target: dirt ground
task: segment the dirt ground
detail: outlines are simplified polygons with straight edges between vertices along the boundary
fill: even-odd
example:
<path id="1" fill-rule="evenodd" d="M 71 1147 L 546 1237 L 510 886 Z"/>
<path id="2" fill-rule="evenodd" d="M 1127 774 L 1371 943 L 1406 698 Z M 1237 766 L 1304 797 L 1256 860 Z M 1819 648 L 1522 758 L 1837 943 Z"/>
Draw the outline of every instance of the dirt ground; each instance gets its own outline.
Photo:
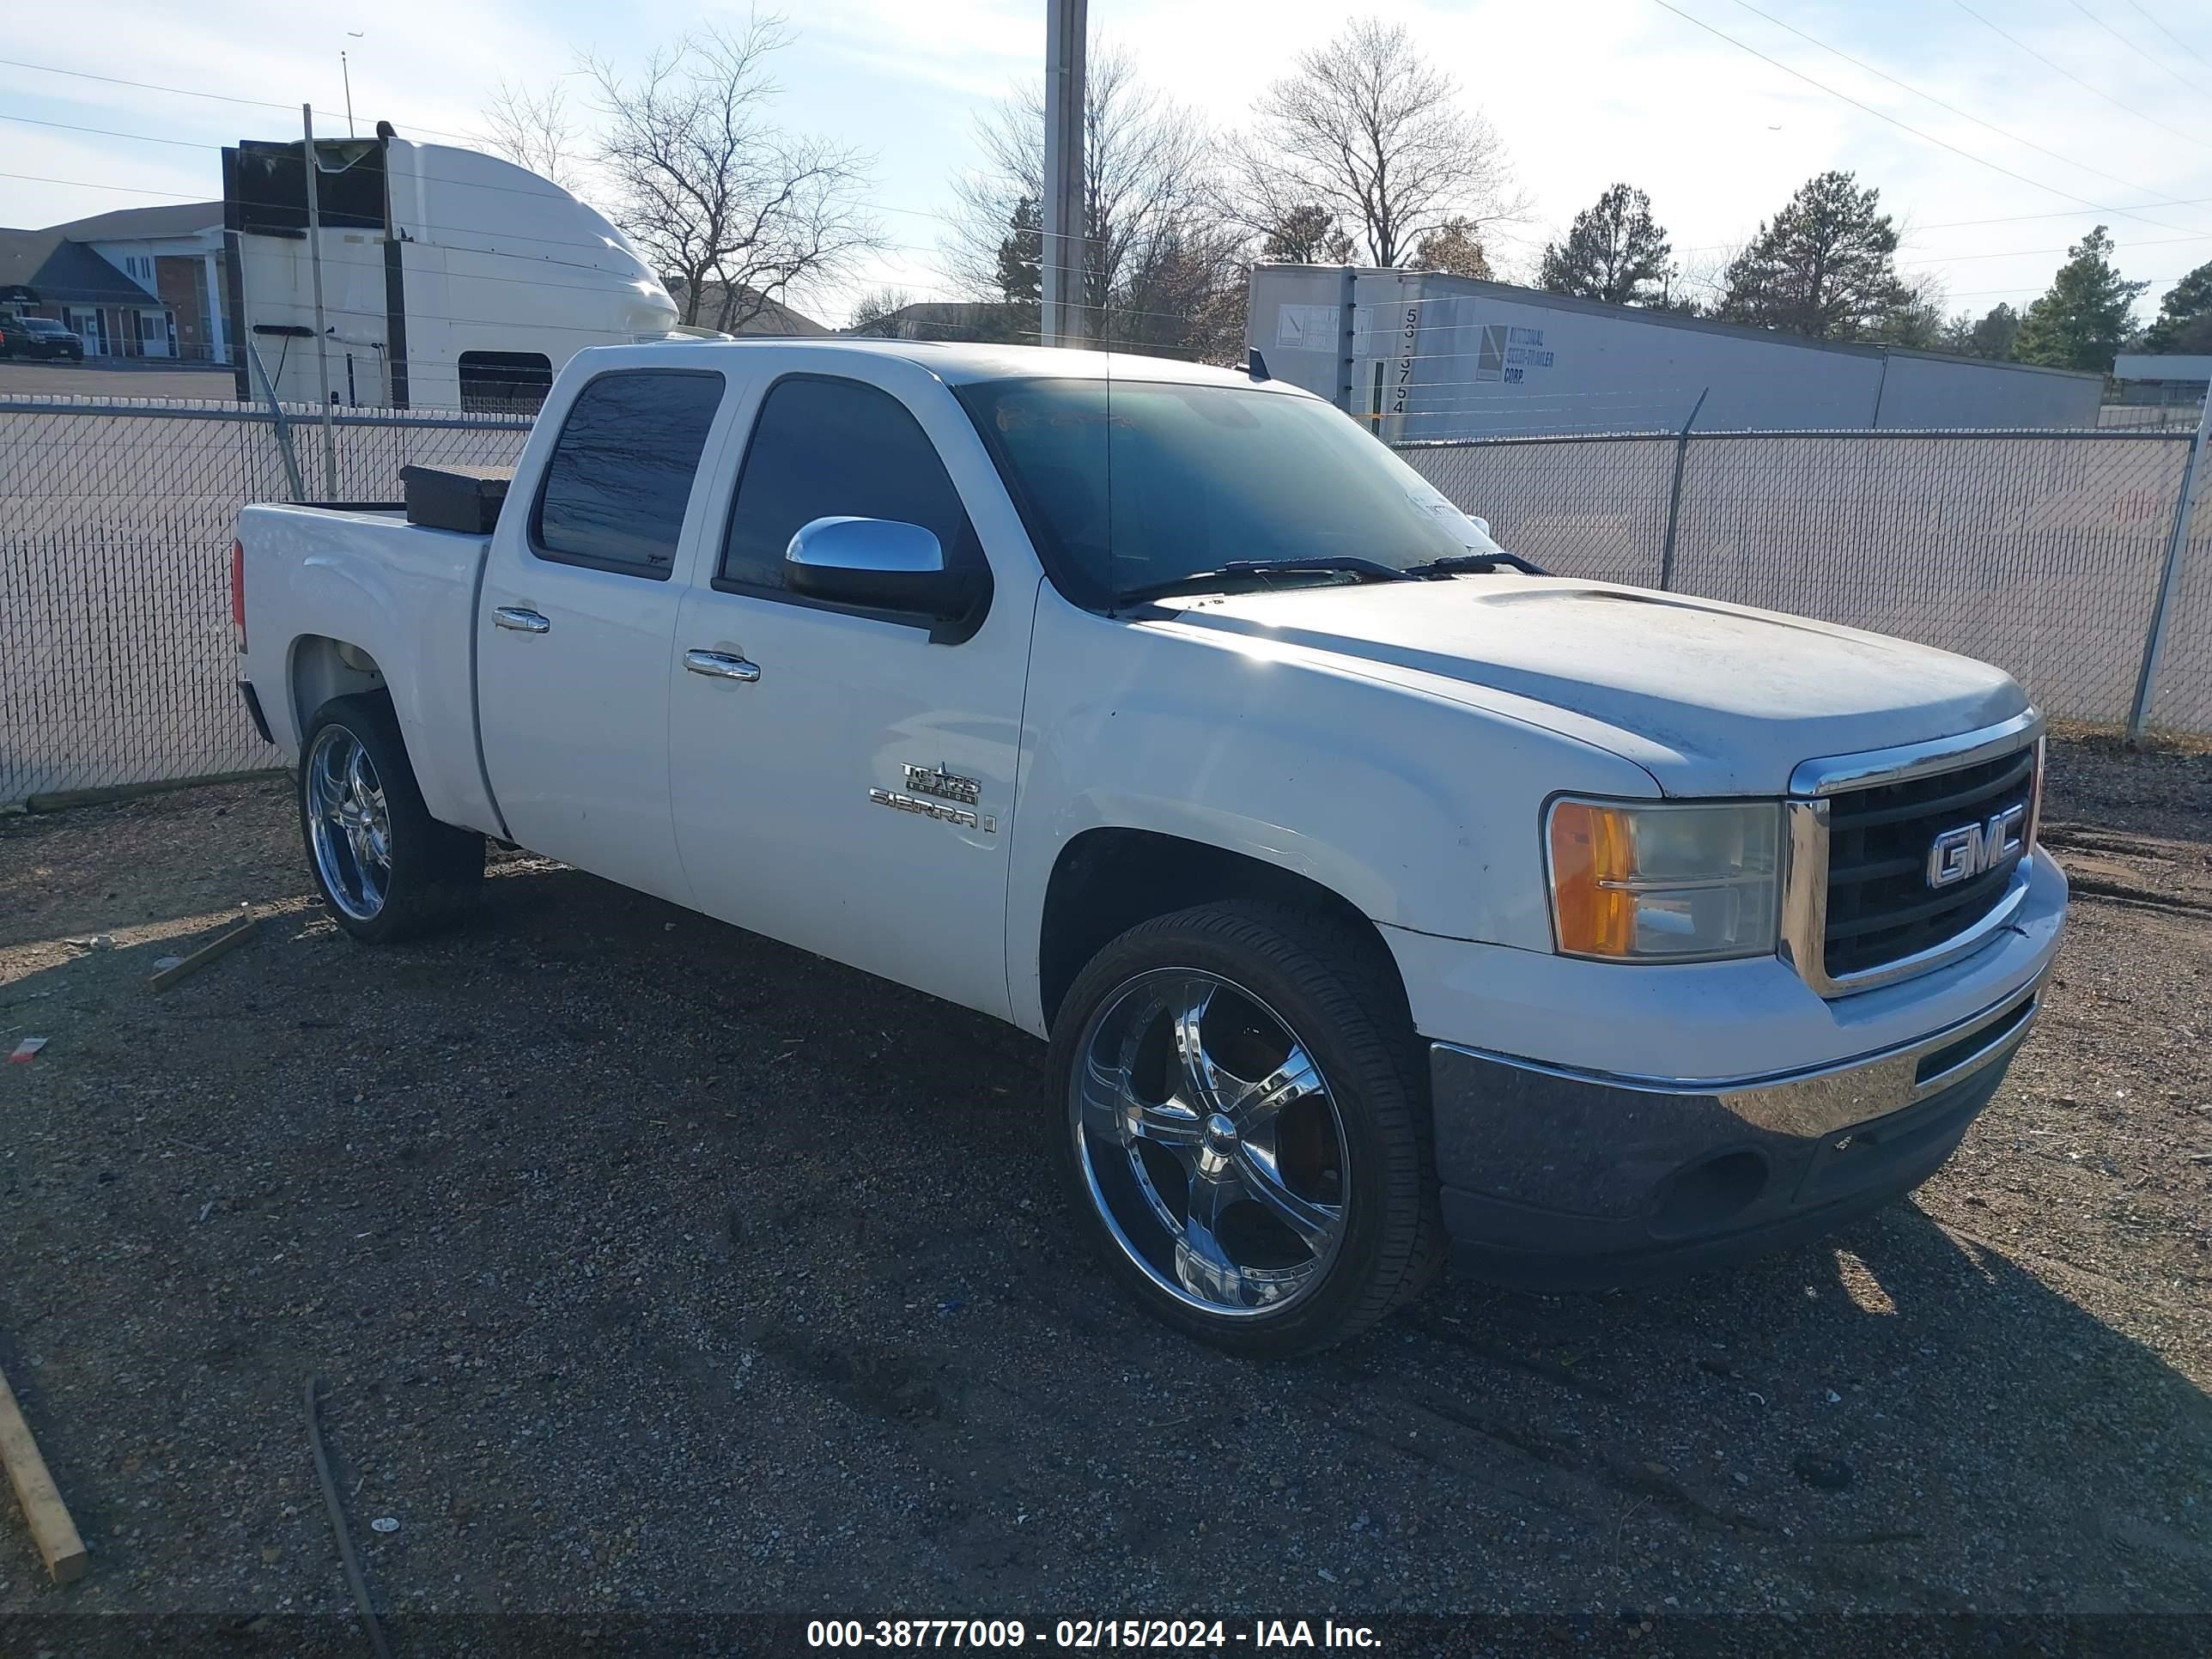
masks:
<path id="1" fill-rule="evenodd" d="M 0 1051 L 39 1034 L 46 1051 L 0 1075 L 0 1358 L 90 1546 L 90 1577 L 52 1589 L 12 1505 L 0 1510 L 0 1610 L 337 1613 L 349 1605 L 310 1462 L 301 1391 L 312 1372 L 368 1581 L 387 1616 L 494 1610 L 1076 1614 L 1582 1609 L 1609 1620 L 1720 1610 L 2212 1613 L 2212 760 L 2059 744 L 2049 816 L 2080 896 L 2043 1020 L 1965 1148 L 1923 1191 L 1825 1243 L 1668 1289 L 1545 1298 L 1453 1283 L 1353 1346 L 1310 1362 L 1254 1366 L 1186 1345 L 1132 1310 L 1086 1257 L 1047 1175 L 1042 1049 L 1012 1030 L 537 860 L 504 860 L 471 926 L 421 947 L 362 949 L 312 908 L 286 783 L 231 784 L 0 823 Z M 150 967 L 250 903 L 273 912 L 255 941 L 164 994 L 148 991 Z"/>

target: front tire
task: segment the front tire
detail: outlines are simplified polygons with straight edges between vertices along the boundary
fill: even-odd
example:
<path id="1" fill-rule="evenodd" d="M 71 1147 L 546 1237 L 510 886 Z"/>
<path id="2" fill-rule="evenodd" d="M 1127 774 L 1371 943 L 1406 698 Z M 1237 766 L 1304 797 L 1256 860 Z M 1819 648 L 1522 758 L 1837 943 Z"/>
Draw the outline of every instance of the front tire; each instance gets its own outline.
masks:
<path id="1" fill-rule="evenodd" d="M 1319 916 L 1271 903 L 1231 902 L 1197 907 L 1138 924 L 1107 945 L 1078 977 L 1057 1012 L 1051 1070 L 1060 1086 L 1054 1153 L 1078 1215 L 1109 1269 L 1151 1312 L 1188 1334 L 1245 1357 L 1282 1357 L 1334 1346 L 1373 1324 L 1423 1290 L 1440 1265 L 1442 1240 L 1419 1045 L 1379 945 Z"/>
<path id="2" fill-rule="evenodd" d="M 372 943 L 389 943 L 419 935 L 449 923 L 475 899 L 483 876 L 483 837 L 434 820 L 424 804 L 387 697 L 371 694 L 335 698 L 313 718 L 302 750 L 297 786 L 303 837 L 314 881 L 334 921 L 354 937 Z"/>

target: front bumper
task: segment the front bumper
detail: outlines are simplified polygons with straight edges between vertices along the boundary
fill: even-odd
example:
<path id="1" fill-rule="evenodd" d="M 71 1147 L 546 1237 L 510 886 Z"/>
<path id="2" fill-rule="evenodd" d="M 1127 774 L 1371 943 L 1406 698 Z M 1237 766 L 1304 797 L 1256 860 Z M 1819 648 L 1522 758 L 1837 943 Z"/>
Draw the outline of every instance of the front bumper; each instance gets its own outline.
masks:
<path id="1" fill-rule="evenodd" d="M 1777 1075 L 1702 1084 L 1575 1071 L 1444 1042 L 1431 1045 L 1431 1080 L 1443 1217 L 1459 1268 L 1480 1277 L 1536 1288 L 1599 1287 L 1716 1266 L 1819 1235 L 1919 1185 L 1947 1159 L 1993 1094 L 2039 1011 L 2043 973 L 1982 1012 L 1908 1043 L 1845 1063 Z"/>

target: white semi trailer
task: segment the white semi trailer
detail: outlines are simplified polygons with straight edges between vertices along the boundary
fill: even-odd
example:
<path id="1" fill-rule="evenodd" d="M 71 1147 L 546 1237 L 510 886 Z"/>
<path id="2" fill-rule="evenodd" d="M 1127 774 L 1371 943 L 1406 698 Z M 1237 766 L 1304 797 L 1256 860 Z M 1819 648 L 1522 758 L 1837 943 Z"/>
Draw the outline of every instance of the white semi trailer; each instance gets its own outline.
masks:
<path id="1" fill-rule="evenodd" d="M 407 142 L 381 123 L 375 138 L 317 140 L 315 186 L 322 282 L 319 354 L 303 143 L 243 143 L 223 152 L 231 337 L 251 346 L 276 393 L 287 401 L 319 404 L 326 392 L 340 404 L 452 410 L 535 409 L 558 369 L 584 347 L 662 337 L 676 325 L 678 309 L 657 275 L 630 242 L 599 213 L 541 175 L 471 149 Z M 262 377 L 242 351 L 237 367 L 240 398 L 267 396 Z"/>
<path id="2" fill-rule="evenodd" d="M 1870 344 L 1826 342 L 1432 272 L 1281 264 L 1253 270 L 1247 337 L 1273 374 L 1313 391 L 1370 423 L 1387 441 L 1437 441 L 1517 433 L 1677 429 L 1695 413 L 1699 430 L 2094 428 L 2103 377 Z"/>

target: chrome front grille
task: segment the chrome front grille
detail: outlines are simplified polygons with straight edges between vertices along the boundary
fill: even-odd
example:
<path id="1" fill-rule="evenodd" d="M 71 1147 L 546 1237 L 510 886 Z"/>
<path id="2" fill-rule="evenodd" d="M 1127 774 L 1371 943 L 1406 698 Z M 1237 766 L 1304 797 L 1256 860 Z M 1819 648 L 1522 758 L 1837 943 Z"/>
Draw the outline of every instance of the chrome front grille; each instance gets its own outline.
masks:
<path id="1" fill-rule="evenodd" d="M 2038 750 L 2031 747 L 1954 771 L 1838 793 L 1829 800 L 1827 888 L 1822 962 L 1830 978 L 1839 979 L 1925 951 L 1972 927 L 2002 901 L 2022 854 L 2017 854 L 1943 888 L 1929 884 L 1929 852 L 1937 837 L 1966 825 L 1980 826 L 2014 807 L 2019 809 L 2021 844 L 2024 854 L 2027 813 L 2033 792 Z"/>
<path id="2" fill-rule="evenodd" d="M 1824 996 L 1847 994 L 1931 969 L 1980 948 L 2006 923 L 2025 896 L 2041 757 L 2041 719 L 2031 712 L 1997 726 L 1944 742 L 1807 763 L 1792 777 L 1782 952 Z"/>

